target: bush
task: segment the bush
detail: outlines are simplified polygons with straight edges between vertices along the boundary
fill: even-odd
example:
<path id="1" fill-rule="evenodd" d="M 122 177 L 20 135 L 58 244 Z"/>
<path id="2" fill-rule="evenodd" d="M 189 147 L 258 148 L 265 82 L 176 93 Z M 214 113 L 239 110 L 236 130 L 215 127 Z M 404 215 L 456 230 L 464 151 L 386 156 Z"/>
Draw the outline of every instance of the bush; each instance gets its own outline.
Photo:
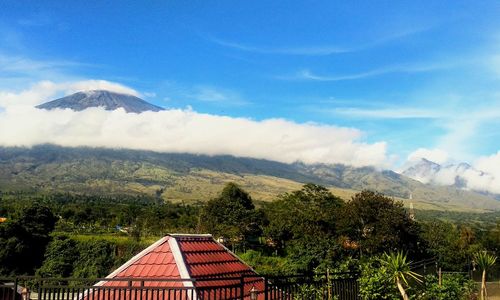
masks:
<path id="1" fill-rule="evenodd" d="M 387 300 L 399 300 L 401 297 L 396 287 L 396 284 L 392 280 L 390 275 L 386 267 L 381 265 L 378 258 L 372 258 L 368 261 L 361 264 L 361 275 L 359 279 L 360 289 L 360 295 L 363 300 Z"/>
<path id="2" fill-rule="evenodd" d="M 253 267 L 258 273 L 262 274 L 275 276 L 282 275 L 291 275 L 297 273 L 298 268 L 289 258 L 276 256 L 267 256 L 258 251 L 252 250 L 248 250 L 248 251 L 239 255 L 241 259 Z"/>
<path id="3" fill-rule="evenodd" d="M 78 246 L 78 250 L 80 255 L 79 260 L 75 263 L 75 267 L 73 273 L 73 277 L 84 278 L 97 278 L 107 276 L 114 264 L 115 254 L 115 246 L 106 241 L 100 240 L 94 240 L 84 244 L 80 243 Z"/>
<path id="4" fill-rule="evenodd" d="M 473 299 L 473 296 L 477 288 L 476 283 L 460 274 L 443 274 L 442 279 L 442 285 L 440 286 L 436 275 L 427 275 L 425 278 L 425 284 L 416 299 L 421 300 L 446 300 L 450 299 L 465 300 Z"/>

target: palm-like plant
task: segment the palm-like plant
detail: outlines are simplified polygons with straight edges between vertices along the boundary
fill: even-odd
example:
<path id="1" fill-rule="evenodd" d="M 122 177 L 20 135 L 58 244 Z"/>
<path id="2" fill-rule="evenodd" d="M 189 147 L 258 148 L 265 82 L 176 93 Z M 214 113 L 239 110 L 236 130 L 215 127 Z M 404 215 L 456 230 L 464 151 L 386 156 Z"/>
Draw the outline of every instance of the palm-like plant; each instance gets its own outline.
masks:
<path id="1" fill-rule="evenodd" d="M 412 278 L 418 282 L 421 282 L 419 274 L 411 271 L 410 266 L 411 261 L 407 261 L 406 255 L 401 252 L 393 253 L 392 252 L 388 254 L 384 253 L 381 263 L 386 267 L 396 284 L 398 289 L 402 296 L 403 300 L 409 300 L 408 296 L 406 293 L 404 285 L 408 286 L 408 278 Z"/>
<path id="2" fill-rule="evenodd" d="M 480 251 L 475 254 L 473 259 L 474 259 L 475 264 L 482 270 L 482 278 L 480 294 L 480 299 L 483 300 L 487 299 L 486 280 L 486 276 L 487 270 L 493 266 L 495 264 L 497 257 L 493 255 L 489 254 L 485 251 Z"/>

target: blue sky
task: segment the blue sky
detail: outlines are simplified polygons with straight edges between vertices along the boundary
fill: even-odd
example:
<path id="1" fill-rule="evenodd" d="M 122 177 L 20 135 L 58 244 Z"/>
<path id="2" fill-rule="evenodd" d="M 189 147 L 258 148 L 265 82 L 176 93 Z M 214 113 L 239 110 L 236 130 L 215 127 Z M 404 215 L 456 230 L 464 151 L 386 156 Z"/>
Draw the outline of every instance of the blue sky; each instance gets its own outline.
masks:
<path id="1" fill-rule="evenodd" d="M 0 89 L 9 91 L 25 89 L 31 84 L 44 80 L 55 82 L 85 79 L 101 79 L 119 83 L 139 91 L 146 100 L 167 108 L 191 107 L 195 112 L 259 120 L 281 118 L 299 123 L 309 122 L 360 129 L 363 133 L 362 143 L 386 142 L 388 155 L 399 163 L 418 148 L 439 149 L 446 152 L 451 159 L 473 161 L 479 157 L 496 154 L 500 147 L 500 3 L 492 1 L 183 1 L 4 1 L 0 2 Z"/>

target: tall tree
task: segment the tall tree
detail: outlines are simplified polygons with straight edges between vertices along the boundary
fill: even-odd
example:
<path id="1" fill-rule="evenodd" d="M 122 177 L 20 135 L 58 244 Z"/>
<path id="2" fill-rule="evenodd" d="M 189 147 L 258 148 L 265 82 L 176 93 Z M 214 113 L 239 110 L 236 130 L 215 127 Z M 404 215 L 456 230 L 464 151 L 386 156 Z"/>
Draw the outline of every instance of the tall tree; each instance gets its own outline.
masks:
<path id="1" fill-rule="evenodd" d="M 261 215 L 256 209 L 249 194 L 234 183 L 228 183 L 223 189 L 220 195 L 216 198 L 210 200 L 202 210 L 200 214 L 200 226 L 202 230 L 207 231 L 219 237 L 223 237 L 233 241 L 237 241 L 241 239 L 246 240 L 250 237 L 260 235 L 260 226 L 262 219 Z"/>
<path id="2" fill-rule="evenodd" d="M 35 269 L 41 265 L 46 247 L 50 240 L 50 234 L 54 228 L 57 219 L 48 207 L 33 203 L 19 212 L 12 220 L 0 225 L 0 273 L 9 275 L 34 274 Z"/>
<path id="3" fill-rule="evenodd" d="M 382 253 L 388 250 L 392 251 L 399 250 L 407 251 L 412 254 L 416 254 L 420 251 L 419 246 L 419 233 L 420 229 L 417 223 L 412 220 L 404 208 L 402 203 L 376 192 L 365 190 L 355 195 L 345 206 L 340 215 L 339 230 L 348 240 L 356 244 L 361 255 L 366 254 L 375 254 Z"/>
<path id="4" fill-rule="evenodd" d="M 327 263 L 334 258 L 335 247 L 336 243 L 336 228 L 335 226 L 339 208 L 343 205 L 343 201 L 339 198 L 334 196 L 329 190 L 324 187 L 313 184 L 306 184 L 300 190 L 282 195 L 279 199 L 267 205 L 266 212 L 269 223 L 266 229 L 266 234 L 278 248 L 287 252 L 296 262 L 300 271 L 309 271 L 321 263 Z"/>

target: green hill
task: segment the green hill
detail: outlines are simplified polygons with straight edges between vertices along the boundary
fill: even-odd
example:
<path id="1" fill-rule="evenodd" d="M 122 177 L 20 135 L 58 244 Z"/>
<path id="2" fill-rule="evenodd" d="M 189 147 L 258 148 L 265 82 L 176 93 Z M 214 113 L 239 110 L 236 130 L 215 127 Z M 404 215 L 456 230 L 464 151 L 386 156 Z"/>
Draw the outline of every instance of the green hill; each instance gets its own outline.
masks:
<path id="1" fill-rule="evenodd" d="M 204 201 L 216 195 L 224 184 L 231 181 L 237 183 L 250 192 L 254 199 L 264 201 L 272 200 L 279 194 L 298 189 L 303 183 L 310 182 L 325 185 L 342 198 L 347 199 L 357 191 L 364 189 L 372 189 L 408 202 L 411 194 L 415 208 L 441 210 L 500 210 L 500 202 L 488 196 L 451 187 L 439 187 L 427 185 L 391 171 L 379 171 L 373 168 L 357 168 L 341 165 L 324 165 L 286 164 L 272 161 L 228 156 L 212 156 L 188 154 L 162 153 L 119 149 L 87 148 L 89 147 L 69 148 L 48 145 L 43 145 L 30 148 L 0 148 L 0 190 L 7 191 L 62 192 L 112 194 L 148 194 L 172 201 Z"/>

